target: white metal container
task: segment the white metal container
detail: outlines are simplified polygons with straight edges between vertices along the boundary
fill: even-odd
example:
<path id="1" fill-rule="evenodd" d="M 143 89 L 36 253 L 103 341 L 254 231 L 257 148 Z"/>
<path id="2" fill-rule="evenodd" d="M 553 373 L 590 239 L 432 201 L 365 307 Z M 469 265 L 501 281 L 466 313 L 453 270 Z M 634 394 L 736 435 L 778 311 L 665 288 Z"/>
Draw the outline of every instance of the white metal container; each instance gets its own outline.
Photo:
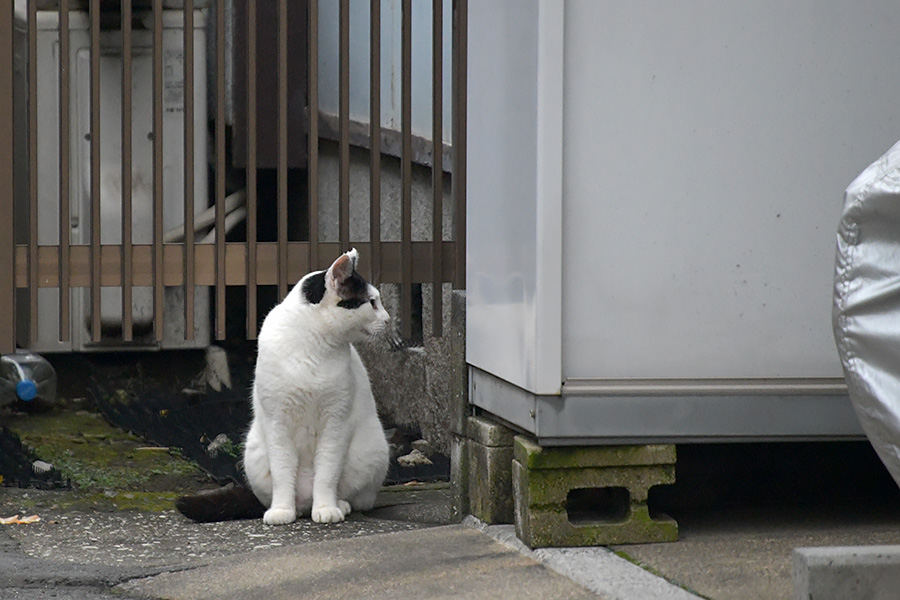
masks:
<path id="1" fill-rule="evenodd" d="M 467 361 L 472 367 L 472 402 L 552 444 L 663 440 L 680 441 L 853 438 L 862 434 L 846 394 L 831 331 L 831 301 L 835 232 L 847 183 L 900 137 L 900 53 L 893 28 L 900 12 L 890 0 L 874 0 L 848 5 L 813 2 L 615 2 L 604 0 L 499 0 L 469 5 L 467 220 Z"/>
<path id="2" fill-rule="evenodd" d="M 99 343 L 93 343 L 90 331 L 90 288 L 73 288 L 71 295 L 71 342 L 59 342 L 59 297 L 57 288 L 39 288 L 37 339 L 28 339 L 28 302 L 21 294 L 18 304 L 19 344 L 38 352 L 204 347 L 209 345 L 209 298 L 205 288 L 198 287 L 195 297 L 195 328 L 193 341 L 184 341 L 184 304 L 182 288 L 166 288 L 163 342 L 157 343 L 152 334 L 153 296 L 151 287 L 133 287 L 134 342 L 124 343 L 115 331 L 122 324 L 122 290 L 116 286 L 101 288 L 101 321 L 115 333 Z M 37 11 L 37 68 L 38 242 L 43 245 L 59 245 L 59 24 L 57 11 Z M 70 12 L 70 158 L 71 244 L 90 244 L 90 152 L 90 60 L 89 15 L 84 12 Z M 163 218 L 165 231 L 183 224 L 184 202 L 183 11 L 163 10 Z M 122 55 L 121 30 L 102 30 L 100 42 L 101 244 L 122 243 L 121 202 L 121 108 Z M 153 203 L 152 114 L 153 93 L 152 58 L 152 31 L 135 27 L 132 34 L 132 116 L 132 168 L 133 244 L 152 244 Z M 206 125 L 207 121 L 205 11 L 195 11 L 194 22 L 194 202 L 197 215 L 208 206 Z M 17 86 L 26 86 L 25 22 L 17 13 Z M 28 199 L 25 186 L 16 187 L 17 213 L 27 212 Z M 20 135 L 28 122 L 16 119 Z M 27 93 L 18 93 L 17 102 L 27 102 Z M 17 169 L 27 169 L 27 161 L 17 161 Z"/>

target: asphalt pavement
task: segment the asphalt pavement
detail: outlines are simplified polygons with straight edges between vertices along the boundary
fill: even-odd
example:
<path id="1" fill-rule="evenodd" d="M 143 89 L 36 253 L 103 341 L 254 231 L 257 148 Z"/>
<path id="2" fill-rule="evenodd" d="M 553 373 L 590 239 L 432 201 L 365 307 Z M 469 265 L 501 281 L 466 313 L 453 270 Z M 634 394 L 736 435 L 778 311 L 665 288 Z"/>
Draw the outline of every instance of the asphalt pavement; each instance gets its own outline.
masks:
<path id="1" fill-rule="evenodd" d="M 449 492 L 446 485 L 429 486 L 403 486 L 383 492 L 375 509 L 366 515 L 352 514 L 343 524 L 321 525 L 304 518 L 286 527 L 266 527 L 259 519 L 197 525 L 172 510 L 158 513 L 130 511 L 112 513 L 53 509 L 54 492 L 4 489 L 0 492 L 5 513 L 21 505 L 40 512 L 41 522 L 26 525 L 6 526 L 0 531 L 0 597 L 17 599 L 70 598 L 87 600 L 121 598 L 367 598 L 371 597 L 414 598 L 593 598 L 597 595 L 528 556 L 471 527 L 449 524 Z"/>
<path id="2" fill-rule="evenodd" d="M 259 520 L 203 524 L 192 523 L 176 512 L 102 511 L 54 507 L 60 492 L 0 488 L 0 513 L 38 512 L 42 521 L 30 525 L 0 526 L 0 599 L 72 598 L 76 600 L 238 598 L 276 600 L 280 598 L 601 598 L 614 600 L 710 598 L 716 600 L 792 598 L 791 551 L 798 546 L 900 544 L 900 512 L 895 507 L 853 503 L 828 508 L 763 509 L 728 511 L 701 510 L 680 515 L 680 540 L 675 543 L 586 548 L 528 550 L 516 539 L 512 525 L 486 526 L 469 517 L 461 524 L 451 523 L 448 486 L 397 486 L 383 492 L 375 509 L 366 514 L 353 514 L 341 524 L 318 525 L 305 518 L 285 527 L 267 527 Z"/>
<path id="3" fill-rule="evenodd" d="M 380 495 L 376 508 L 365 514 L 352 513 L 344 523 L 323 526 L 304 518 L 286 527 L 267 527 L 259 519 L 205 524 L 192 523 L 174 511 L 157 512 L 72 510 L 54 505 L 61 492 L 1 488 L 3 512 L 40 512 L 41 522 L 0 528 L 0 597 L 21 599 L 68 598 L 83 600 L 122 598 L 222 599 L 335 598 L 635 598 L 688 599 L 694 596 L 604 548 L 530 551 L 516 539 L 512 525 L 488 527 L 469 517 L 463 524 L 451 523 L 449 488 L 445 485 L 413 485 L 388 488 Z"/>

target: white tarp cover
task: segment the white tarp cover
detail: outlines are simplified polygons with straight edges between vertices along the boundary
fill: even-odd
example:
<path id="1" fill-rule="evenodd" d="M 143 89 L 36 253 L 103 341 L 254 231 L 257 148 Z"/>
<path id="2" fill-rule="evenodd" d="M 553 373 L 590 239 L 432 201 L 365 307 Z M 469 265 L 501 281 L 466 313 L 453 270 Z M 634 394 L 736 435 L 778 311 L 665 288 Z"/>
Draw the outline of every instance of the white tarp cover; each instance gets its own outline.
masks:
<path id="1" fill-rule="evenodd" d="M 851 399 L 861 424 L 874 448 L 895 480 L 900 486 L 900 142 L 859 175 L 846 189 L 843 213 L 838 230 L 835 272 L 833 326 L 838 350 L 842 362 Z"/>

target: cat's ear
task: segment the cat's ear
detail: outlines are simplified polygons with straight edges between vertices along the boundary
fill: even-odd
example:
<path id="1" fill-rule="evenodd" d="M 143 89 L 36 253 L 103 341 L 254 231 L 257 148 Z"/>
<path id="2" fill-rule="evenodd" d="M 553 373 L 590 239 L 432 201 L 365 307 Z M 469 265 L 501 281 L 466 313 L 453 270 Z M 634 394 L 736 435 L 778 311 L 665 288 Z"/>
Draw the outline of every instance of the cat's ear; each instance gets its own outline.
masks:
<path id="1" fill-rule="evenodd" d="M 331 266 L 328 271 L 330 278 L 334 283 L 335 287 L 339 287 L 342 283 L 351 277 L 356 267 L 358 259 L 358 253 L 355 248 L 340 256 Z"/>
<path id="2" fill-rule="evenodd" d="M 358 251 L 354 248 L 344 254 L 344 256 L 348 256 L 352 263 L 352 269 L 355 270 L 357 266 L 359 255 Z"/>

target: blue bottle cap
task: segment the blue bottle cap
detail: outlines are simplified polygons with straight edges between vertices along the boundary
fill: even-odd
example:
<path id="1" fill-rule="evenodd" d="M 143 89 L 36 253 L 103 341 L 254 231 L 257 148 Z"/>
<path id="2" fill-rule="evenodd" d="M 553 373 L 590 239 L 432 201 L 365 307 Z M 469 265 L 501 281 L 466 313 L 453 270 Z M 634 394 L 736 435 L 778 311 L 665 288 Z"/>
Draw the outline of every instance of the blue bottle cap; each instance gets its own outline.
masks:
<path id="1" fill-rule="evenodd" d="M 16 393 L 19 398 L 24 401 L 31 401 L 37 396 L 37 387 L 34 381 L 30 380 L 20 380 L 16 386 Z"/>

